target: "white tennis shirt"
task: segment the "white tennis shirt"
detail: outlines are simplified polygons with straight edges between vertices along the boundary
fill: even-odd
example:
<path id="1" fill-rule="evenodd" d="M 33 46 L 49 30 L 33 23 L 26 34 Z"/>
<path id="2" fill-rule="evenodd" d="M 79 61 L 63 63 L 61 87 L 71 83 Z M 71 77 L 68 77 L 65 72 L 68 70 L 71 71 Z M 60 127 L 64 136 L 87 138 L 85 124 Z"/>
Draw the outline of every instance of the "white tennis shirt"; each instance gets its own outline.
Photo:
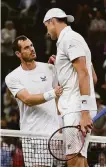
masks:
<path id="1" fill-rule="evenodd" d="M 57 52 L 55 65 L 57 72 L 59 83 L 59 84 L 63 86 L 64 89 L 62 95 L 59 99 L 59 101 L 58 106 L 60 111 L 63 115 L 70 112 L 74 112 L 81 111 L 80 100 L 80 91 L 79 87 L 78 76 L 76 71 L 72 64 L 72 61 L 77 58 L 83 56 L 87 57 L 86 58 L 86 63 L 87 67 L 90 77 L 90 100 L 89 102 L 90 110 L 97 110 L 96 102 L 95 97 L 93 81 L 92 72 L 91 53 L 89 49 L 87 44 L 84 39 L 81 35 L 72 30 L 70 26 L 66 26 L 61 32 L 58 39 L 57 44 Z"/>
<path id="2" fill-rule="evenodd" d="M 6 79 L 5 79 L 7 86 L 14 96 L 15 97 L 17 93 L 21 90 L 25 88 L 26 89 L 32 94 L 40 94 L 50 90 L 51 89 L 52 89 L 59 84 L 58 83 L 56 76 L 56 73 L 54 68 L 52 64 L 50 69 L 48 63 L 44 63 L 36 62 L 36 68 L 32 70 L 28 70 L 28 71 L 22 69 L 22 67 L 20 66 L 6 76 Z M 36 133 L 43 133 L 48 134 L 52 133 L 57 129 L 59 125 L 56 106 L 55 99 L 52 100 L 40 105 L 37 105 L 30 107 L 25 104 L 17 98 L 16 99 L 19 107 L 20 113 L 20 129 L 23 130 L 27 131 L 29 130 Z"/>

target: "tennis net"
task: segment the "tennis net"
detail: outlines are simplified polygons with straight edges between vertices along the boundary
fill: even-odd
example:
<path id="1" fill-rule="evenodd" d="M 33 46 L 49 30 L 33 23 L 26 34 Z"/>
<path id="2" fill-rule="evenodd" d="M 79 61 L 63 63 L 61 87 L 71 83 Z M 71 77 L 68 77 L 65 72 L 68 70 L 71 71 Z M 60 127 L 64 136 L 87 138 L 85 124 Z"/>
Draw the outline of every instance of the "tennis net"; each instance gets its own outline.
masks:
<path id="1" fill-rule="evenodd" d="M 1 167 L 67 167 L 67 165 L 66 163 L 61 161 L 61 162 L 55 159 L 49 154 L 48 145 L 48 139 L 49 137 L 44 134 L 42 136 L 38 134 L 28 133 L 22 131 L 12 130 L 1 129 L 0 131 L 1 135 Z M 91 136 L 90 138 L 90 142 L 88 150 L 88 159 L 89 167 L 106 167 L 106 137 L 95 136 Z M 54 142 L 60 146 L 62 141 L 62 135 L 58 135 L 60 136 L 57 136 Z M 63 154 L 62 151 L 56 147 L 58 154 Z"/>

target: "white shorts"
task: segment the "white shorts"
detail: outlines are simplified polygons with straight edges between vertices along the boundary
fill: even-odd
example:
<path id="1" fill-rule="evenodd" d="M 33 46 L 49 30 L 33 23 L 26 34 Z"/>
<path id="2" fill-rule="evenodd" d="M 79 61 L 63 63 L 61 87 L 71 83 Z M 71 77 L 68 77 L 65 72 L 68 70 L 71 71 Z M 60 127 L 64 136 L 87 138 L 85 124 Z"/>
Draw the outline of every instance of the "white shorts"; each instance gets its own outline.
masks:
<path id="1" fill-rule="evenodd" d="M 36 167 L 42 166 L 51 167 L 53 163 L 53 158 L 50 154 L 48 148 L 48 141 L 44 139 L 43 141 L 43 139 L 39 140 L 34 138 L 22 138 L 22 146 L 24 159 L 25 167 L 34 167 L 38 166 Z"/>
<path id="2" fill-rule="evenodd" d="M 63 116 L 62 118 L 63 122 L 63 126 L 74 126 L 79 125 L 81 114 L 80 112 L 72 112 L 74 113 L 69 113 Z M 66 143 L 66 151 L 65 149 L 66 155 L 74 153 L 73 152 L 72 150 L 78 149 L 79 151 L 78 147 L 80 146 L 79 140 L 75 147 L 74 143 L 72 147 L 71 145 L 71 149 L 68 147 L 69 145 L 68 141 L 73 140 L 73 144 L 74 142 L 74 140 L 76 136 L 76 142 L 77 140 L 77 135 L 76 135 L 70 139 L 68 140 L 67 136 L 65 141 Z M 90 142 L 86 139 L 88 138 L 85 138 L 85 142 L 82 150 L 81 151 L 82 156 L 86 157 L 87 159 L 87 151 L 89 143 Z M 92 118 L 96 115 L 97 111 L 91 111 L 90 113 Z M 76 129 L 76 133 L 80 133 L 77 131 Z"/>

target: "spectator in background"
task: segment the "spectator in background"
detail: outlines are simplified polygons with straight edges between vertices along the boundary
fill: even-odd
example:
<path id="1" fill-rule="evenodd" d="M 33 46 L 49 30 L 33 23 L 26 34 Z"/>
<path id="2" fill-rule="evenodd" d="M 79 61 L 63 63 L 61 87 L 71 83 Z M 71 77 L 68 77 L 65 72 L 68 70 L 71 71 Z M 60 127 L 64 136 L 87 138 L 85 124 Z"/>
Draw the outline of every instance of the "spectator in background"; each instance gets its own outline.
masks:
<path id="1" fill-rule="evenodd" d="M 3 114 L 5 114 L 5 120 L 6 118 L 7 122 L 11 120 L 9 120 L 10 118 L 10 116 L 9 115 L 11 111 L 16 111 L 17 110 L 18 112 L 18 106 L 15 99 L 7 87 L 6 88 L 5 93 L 3 95 L 3 106 L 4 104 Z"/>
<path id="2" fill-rule="evenodd" d="M 92 131 L 92 134 L 98 136 L 106 136 L 106 114 L 103 116 L 94 123 L 94 127 Z M 95 98 L 96 96 L 97 110 L 99 112 L 101 112 L 106 106 L 103 105 L 102 102 L 100 95 L 96 93 Z"/>
<path id="3" fill-rule="evenodd" d="M 15 40 L 16 36 L 16 29 L 15 31 L 13 22 L 8 20 L 8 21 L 5 22 L 5 29 L 4 27 L 1 31 L 1 51 L 2 53 L 7 55 L 8 56 L 13 56 L 12 46 L 12 42 Z"/>
<path id="4" fill-rule="evenodd" d="M 96 12 L 96 16 L 95 17 L 91 22 L 89 29 L 89 34 L 90 36 L 89 37 L 91 38 L 90 42 L 92 39 L 93 37 L 94 39 L 92 40 L 96 40 L 94 41 L 99 44 L 100 42 L 100 44 L 104 43 L 106 36 L 106 22 L 103 18 L 103 16 L 101 12 L 97 10 Z"/>
<path id="5" fill-rule="evenodd" d="M 104 60 L 104 54 L 103 56 L 104 49 L 104 45 L 106 38 L 106 21 L 101 17 L 103 17 L 100 11 L 96 11 L 95 14 L 96 14 L 94 19 L 91 22 L 88 32 L 88 38 L 89 46 L 91 50 L 92 56 L 92 61 L 94 65 L 94 66 L 97 76 L 99 79 L 96 87 L 98 91 L 101 91 L 101 86 L 104 82 L 104 77 L 105 73 L 104 75 L 103 65 L 102 67 Z"/>
<path id="6" fill-rule="evenodd" d="M 101 31 L 100 32 L 106 31 L 106 21 L 104 20 L 102 15 L 100 11 L 97 10 L 96 12 L 96 16 L 95 17 L 91 22 L 90 27 L 90 31 L 97 31 L 95 32 L 99 31 L 97 32 Z"/>
<path id="7" fill-rule="evenodd" d="M 8 88 L 6 88 L 6 90 L 4 94 L 3 95 L 3 103 L 4 107 L 3 114 L 5 114 L 6 118 L 7 120 L 8 118 L 8 116 L 10 112 L 11 108 L 11 104 L 12 98 L 10 92 Z"/>
<path id="8" fill-rule="evenodd" d="M 11 112 L 9 114 L 8 129 L 19 130 L 20 129 L 19 126 L 19 112 L 16 110 L 11 110 Z"/>
<path id="9" fill-rule="evenodd" d="M 16 147 L 13 153 L 13 167 L 24 167 L 23 155 L 22 150 L 21 142 L 18 138 L 16 145 Z"/>
<path id="10" fill-rule="evenodd" d="M 98 157 L 98 163 L 93 166 L 94 167 L 106 167 L 106 157 L 105 153 L 101 152 Z"/>
<path id="11" fill-rule="evenodd" d="M 1 167 L 11 167 L 12 165 L 12 159 L 11 152 L 6 150 L 1 147 L 0 151 L 1 153 Z"/>
<path id="12" fill-rule="evenodd" d="M 2 137 L 1 142 L 1 151 L 0 149 L 1 153 L 1 167 L 12 167 L 12 151 L 16 150 L 15 149 L 15 144 L 14 146 L 12 138 L 8 137 Z"/>

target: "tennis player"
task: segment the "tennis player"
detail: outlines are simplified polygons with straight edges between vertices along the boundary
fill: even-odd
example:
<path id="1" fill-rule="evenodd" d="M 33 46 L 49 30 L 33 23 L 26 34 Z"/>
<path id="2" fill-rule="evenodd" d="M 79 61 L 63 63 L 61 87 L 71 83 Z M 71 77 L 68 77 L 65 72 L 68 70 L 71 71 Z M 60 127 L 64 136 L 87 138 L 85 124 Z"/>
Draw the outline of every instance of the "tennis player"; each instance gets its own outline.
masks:
<path id="1" fill-rule="evenodd" d="M 64 125 L 65 126 L 79 125 L 80 124 L 82 131 L 86 137 L 86 133 L 91 131 L 92 127 L 92 119 L 96 114 L 97 108 L 95 98 L 93 79 L 94 69 L 92 69 L 91 54 L 87 44 L 82 36 L 78 33 L 72 30 L 72 29 L 68 24 L 69 22 L 73 22 L 74 21 L 74 17 L 70 15 L 66 15 L 66 13 L 62 10 L 58 8 L 51 8 L 46 14 L 44 18 L 43 22 L 47 28 L 48 32 L 48 33 L 51 37 L 52 41 L 53 40 L 59 39 L 57 41 L 57 53 L 56 58 L 55 65 L 57 72 L 59 84 L 63 87 L 63 92 L 60 98 L 59 97 L 58 106 L 60 112 L 61 112 Z M 85 144 L 81 152 L 76 158 L 69 161 L 68 162 L 68 167 L 86 167 L 88 166 L 87 161 L 87 154 L 88 142 L 85 136 Z M 67 142 L 66 156 L 72 156 L 70 155 L 74 153 L 70 151 L 70 149 Z M 73 145 L 73 147 L 78 147 L 78 145 Z M 74 139 L 77 140 L 77 138 Z"/>
<path id="2" fill-rule="evenodd" d="M 30 39 L 29 39 L 25 36 L 20 36 L 15 39 L 15 40 L 13 44 L 13 48 L 14 52 L 21 62 L 21 65 L 13 71 L 7 75 L 5 79 L 6 83 L 7 86 L 16 99 L 19 107 L 20 113 L 20 129 L 24 131 L 30 131 L 33 133 L 37 133 L 41 134 L 50 135 L 59 127 L 56 104 L 55 101 L 56 97 L 59 97 L 62 93 L 62 87 L 58 86 L 55 69 L 54 68 L 52 64 L 50 69 L 48 63 L 44 63 L 38 62 L 35 61 L 36 57 L 36 55 L 34 47 Z M 42 150 L 37 149 L 35 149 L 41 147 L 39 145 L 39 140 L 38 142 L 33 139 L 25 139 L 27 140 L 23 142 L 23 149 L 25 164 L 26 167 L 45 166 L 51 166 L 52 164 L 51 158 L 47 151 L 47 148 L 42 148 Z M 44 150 L 44 154 L 38 154 L 39 150 L 42 153 Z M 38 147 L 37 146 L 38 143 Z"/>

